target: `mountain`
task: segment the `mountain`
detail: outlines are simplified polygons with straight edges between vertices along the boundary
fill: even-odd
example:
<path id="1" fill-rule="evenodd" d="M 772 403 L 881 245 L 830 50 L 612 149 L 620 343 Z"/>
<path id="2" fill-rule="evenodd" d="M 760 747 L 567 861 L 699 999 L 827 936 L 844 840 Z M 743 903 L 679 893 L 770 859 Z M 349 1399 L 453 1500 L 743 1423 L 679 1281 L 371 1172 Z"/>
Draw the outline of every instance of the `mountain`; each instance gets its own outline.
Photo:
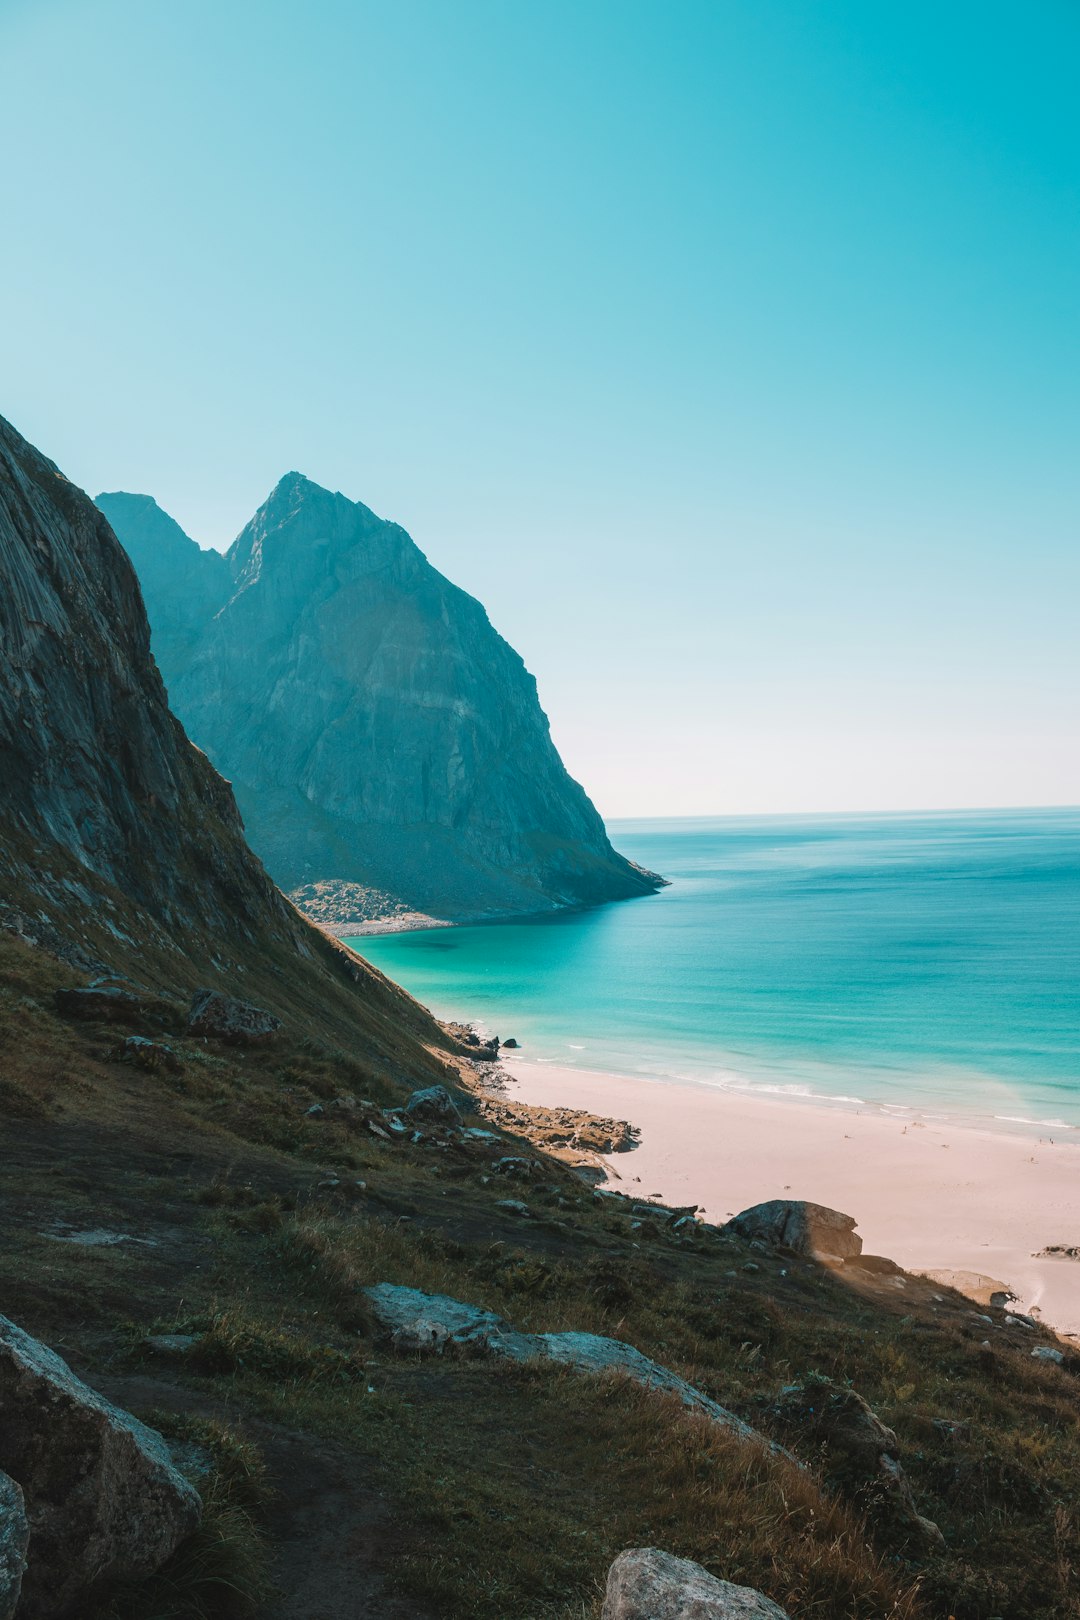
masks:
<path id="1" fill-rule="evenodd" d="M 404 529 L 293 472 L 282 479 L 222 560 L 196 546 L 146 497 L 116 494 L 97 497 L 141 574 L 158 659 L 175 709 L 192 735 L 233 784 L 251 842 L 282 887 L 349 911 L 357 885 L 407 909 L 442 918 L 537 912 L 646 894 L 662 881 L 616 853 L 586 792 L 568 775 L 552 741 L 533 678 L 475 600 L 435 570 Z"/>
<path id="2" fill-rule="evenodd" d="M 117 969 L 158 990 L 188 992 L 199 984 L 260 992 L 285 1009 L 318 999 L 332 1020 L 370 1028 L 374 1050 L 416 1059 L 439 1032 L 411 999 L 308 923 L 277 889 L 246 844 L 233 793 L 174 717 L 150 649 L 149 628 L 135 571 L 100 510 L 6 422 L 0 418 L 0 785 L 0 925 L 83 969 Z"/>

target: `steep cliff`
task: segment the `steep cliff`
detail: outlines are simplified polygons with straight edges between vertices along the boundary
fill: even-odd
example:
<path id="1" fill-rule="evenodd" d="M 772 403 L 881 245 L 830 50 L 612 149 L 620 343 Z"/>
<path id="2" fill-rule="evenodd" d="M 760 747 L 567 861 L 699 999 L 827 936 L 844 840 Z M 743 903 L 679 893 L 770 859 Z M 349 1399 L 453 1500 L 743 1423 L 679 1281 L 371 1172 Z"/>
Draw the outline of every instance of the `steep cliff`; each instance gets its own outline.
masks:
<path id="1" fill-rule="evenodd" d="M 43 456 L 0 418 L 0 882 L 0 924 L 82 966 L 117 967 L 147 983 L 182 991 L 197 983 L 270 988 L 276 1005 L 318 1000 L 329 1023 L 369 1024 L 383 1051 L 414 1052 L 413 1039 L 438 1040 L 438 1032 L 414 1002 L 308 924 L 280 893 L 246 844 L 232 792 L 172 715 L 149 645 L 149 629 L 135 572 L 102 513 Z"/>
<path id="2" fill-rule="evenodd" d="M 533 680 L 518 655 L 492 627 L 482 606 L 435 571 L 404 529 L 294 473 L 283 478 L 228 552 L 231 595 L 217 608 L 215 566 L 189 541 L 186 550 L 147 517 L 146 497 L 99 497 L 142 574 L 157 652 L 174 706 L 192 735 L 233 783 L 251 841 L 279 883 L 309 896 L 345 884 L 379 889 L 412 909 L 442 917 L 534 912 L 648 893 L 660 882 L 613 851 L 598 813 L 558 758 Z M 193 648 L 175 601 L 187 593 L 205 603 L 202 633 Z"/>

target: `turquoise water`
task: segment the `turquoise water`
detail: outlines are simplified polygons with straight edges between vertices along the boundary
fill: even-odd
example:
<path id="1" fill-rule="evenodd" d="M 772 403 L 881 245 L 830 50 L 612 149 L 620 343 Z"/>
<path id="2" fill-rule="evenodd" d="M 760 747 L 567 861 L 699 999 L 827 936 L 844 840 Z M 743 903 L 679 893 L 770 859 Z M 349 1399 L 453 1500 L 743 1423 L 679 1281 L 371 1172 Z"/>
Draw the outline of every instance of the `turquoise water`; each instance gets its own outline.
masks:
<path id="1" fill-rule="evenodd" d="M 949 814 L 626 821 L 610 827 L 616 847 L 672 882 L 657 896 L 542 920 L 364 938 L 355 947 L 439 1014 L 471 1021 L 522 1042 L 522 1057 L 619 1073 L 707 1082 L 1080 1127 L 1080 809 Z"/>

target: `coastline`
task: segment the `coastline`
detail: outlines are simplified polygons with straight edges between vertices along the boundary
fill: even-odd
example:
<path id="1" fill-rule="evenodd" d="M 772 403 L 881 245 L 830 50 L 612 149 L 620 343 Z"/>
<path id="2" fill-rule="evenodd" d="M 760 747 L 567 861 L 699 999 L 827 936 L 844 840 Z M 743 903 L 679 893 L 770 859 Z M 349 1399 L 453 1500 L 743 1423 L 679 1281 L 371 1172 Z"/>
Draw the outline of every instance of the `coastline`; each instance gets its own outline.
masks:
<path id="1" fill-rule="evenodd" d="M 839 1209 L 855 1218 L 867 1254 L 885 1255 L 910 1272 L 977 1274 L 1011 1290 L 1019 1308 L 1067 1337 L 1080 1337 L 1080 1260 L 1039 1255 L 1047 1245 L 1080 1243 L 1080 1144 L 1030 1132 L 1011 1132 L 916 1109 L 898 1111 L 728 1090 L 703 1084 L 646 1080 L 503 1056 L 501 1064 L 512 1100 L 535 1105 L 571 1107 L 627 1119 L 642 1132 L 636 1149 L 602 1156 L 612 1185 L 636 1198 L 657 1194 L 670 1204 L 698 1203 L 706 1219 L 719 1224 L 746 1207 L 775 1198 L 805 1199 Z M 980 1291 L 969 1279 L 957 1278 L 952 1284 L 975 1298 Z"/>

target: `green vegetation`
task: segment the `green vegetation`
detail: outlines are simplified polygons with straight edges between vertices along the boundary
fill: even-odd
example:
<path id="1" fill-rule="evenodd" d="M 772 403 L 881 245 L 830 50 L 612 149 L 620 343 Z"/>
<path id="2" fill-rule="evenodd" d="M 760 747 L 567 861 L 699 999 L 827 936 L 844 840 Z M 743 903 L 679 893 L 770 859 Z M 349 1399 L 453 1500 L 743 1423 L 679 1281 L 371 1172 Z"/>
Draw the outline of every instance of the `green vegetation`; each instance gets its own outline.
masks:
<path id="1" fill-rule="evenodd" d="M 798 1620 L 1063 1620 L 1076 1614 L 1080 1453 L 1074 1376 L 1031 1359 L 1031 1333 L 985 1330 L 966 1301 L 914 1279 L 834 1273 L 717 1235 L 634 1228 L 616 1201 L 598 1197 L 553 1159 L 526 1183 L 493 1176 L 483 1143 L 443 1151 L 372 1134 L 368 1110 L 332 1107 L 341 1095 L 377 1104 L 401 1097 L 413 1079 L 369 1025 L 291 1017 L 292 1034 L 256 1053 L 191 1043 L 170 1028 L 180 1072 L 146 1071 L 111 1061 L 118 1030 L 64 1022 L 51 1011 L 51 992 L 78 975 L 0 934 L 0 1120 L 19 1151 L 3 1155 L 4 1311 L 55 1346 L 113 1398 L 211 1453 L 203 1528 L 167 1569 L 137 1591 L 104 1594 L 94 1620 L 234 1620 L 256 1611 L 269 1584 L 333 1578 L 335 1556 L 374 1616 L 392 1592 L 450 1620 L 578 1620 L 593 1615 L 610 1558 L 626 1545 L 657 1544 L 770 1594 Z M 917 1504 L 947 1538 L 940 1555 L 893 1543 L 856 1500 L 831 1493 L 812 1448 L 795 1445 L 805 1469 L 742 1446 L 675 1402 L 616 1378 L 589 1379 L 550 1365 L 512 1366 L 463 1357 L 396 1357 L 375 1333 L 361 1289 L 383 1280 L 446 1293 L 496 1310 L 523 1330 L 587 1330 L 622 1338 L 683 1375 L 767 1433 L 780 1389 L 816 1375 L 851 1384 L 895 1431 Z M 63 1242 L 64 1232 L 93 1226 L 129 1237 L 107 1248 Z M 196 1338 L 182 1355 L 154 1354 L 145 1337 L 166 1331 Z M 446 1074 L 450 1051 L 429 1051 L 416 1079 Z M 506 1197 L 526 1199 L 534 1217 L 525 1222 L 497 1206 Z M 279 1550 L 301 1512 L 309 1514 L 282 1564 Z"/>

